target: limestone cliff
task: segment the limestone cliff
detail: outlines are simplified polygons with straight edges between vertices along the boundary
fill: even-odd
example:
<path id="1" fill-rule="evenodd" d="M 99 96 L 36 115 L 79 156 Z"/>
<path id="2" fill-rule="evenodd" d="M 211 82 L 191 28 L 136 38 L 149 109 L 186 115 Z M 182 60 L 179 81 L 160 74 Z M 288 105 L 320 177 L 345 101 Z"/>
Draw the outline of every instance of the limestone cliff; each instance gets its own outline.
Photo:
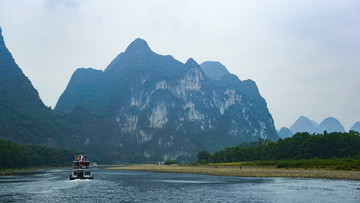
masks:
<path id="1" fill-rule="evenodd" d="M 267 108 L 266 102 L 260 95 L 255 83 L 251 80 L 241 81 L 234 75 L 230 74 L 224 76 L 219 80 L 213 80 L 206 77 L 199 64 L 191 58 L 184 64 L 176 60 L 171 56 L 165 56 L 154 53 L 143 39 L 136 39 L 125 51 L 117 56 L 104 71 L 100 71 L 92 69 L 78 69 L 74 74 L 66 89 L 58 101 L 55 110 L 70 113 L 79 105 L 84 106 L 95 114 L 110 120 L 109 126 L 113 129 L 111 135 L 107 135 L 108 140 L 104 140 L 116 153 L 115 159 L 119 162 L 132 161 L 152 161 L 168 159 L 188 160 L 194 160 L 198 152 L 205 149 L 211 151 L 238 144 L 245 141 L 256 141 L 260 138 L 277 140 L 278 136 L 274 126 L 272 117 Z"/>

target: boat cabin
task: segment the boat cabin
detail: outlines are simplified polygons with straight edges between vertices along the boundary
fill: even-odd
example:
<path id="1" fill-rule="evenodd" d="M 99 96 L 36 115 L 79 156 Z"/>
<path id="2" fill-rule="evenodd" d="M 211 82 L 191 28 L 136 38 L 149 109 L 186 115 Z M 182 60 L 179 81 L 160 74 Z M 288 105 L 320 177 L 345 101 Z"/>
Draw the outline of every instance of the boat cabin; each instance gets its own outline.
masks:
<path id="1" fill-rule="evenodd" d="M 88 159 L 86 155 L 75 155 L 74 158 L 72 166 L 72 173 L 70 176 L 70 180 L 79 179 L 93 179 L 92 173 L 91 170 L 91 163 Z"/>

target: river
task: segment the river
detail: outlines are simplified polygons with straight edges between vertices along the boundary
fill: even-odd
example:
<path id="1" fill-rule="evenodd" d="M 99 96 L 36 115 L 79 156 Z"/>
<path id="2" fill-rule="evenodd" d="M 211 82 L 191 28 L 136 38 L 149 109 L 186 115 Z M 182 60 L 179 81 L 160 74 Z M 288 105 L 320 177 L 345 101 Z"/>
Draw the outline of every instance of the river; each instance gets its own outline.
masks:
<path id="1" fill-rule="evenodd" d="M 93 171 L 95 180 L 68 180 L 71 171 L 70 168 L 59 169 L 39 170 L 33 172 L 20 174 L 12 176 L 0 176 L 0 202 L 343 202 L 360 202 L 360 181 L 347 180 L 311 179 L 297 178 L 259 178 L 215 176 L 192 174 L 163 173 L 149 172 L 126 171 L 95 169 Z"/>

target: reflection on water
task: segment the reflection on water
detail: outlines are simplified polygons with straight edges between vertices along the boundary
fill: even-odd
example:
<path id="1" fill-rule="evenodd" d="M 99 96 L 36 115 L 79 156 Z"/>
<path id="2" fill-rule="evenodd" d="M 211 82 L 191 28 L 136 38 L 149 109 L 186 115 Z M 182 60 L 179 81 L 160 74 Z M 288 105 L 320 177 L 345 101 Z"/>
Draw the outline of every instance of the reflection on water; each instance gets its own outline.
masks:
<path id="1" fill-rule="evenodd" d="M 234 177 L 212 176 L 193 174 L 180 174 L 145 172 L 123 171 L 116 171 L 96 169 L 93 172 L 95 180 L 67 180 L 71 171 L 69 167 L 68 169 L 45 170 L 40 170 L 33 173 L 25 173 L 14 176 L 0 176 L 0 202 L 73 202 L 77 201 L 94 202 L 118 202 L 122 201 L 135 202 L 256 202 L 360 202 L 359 181 L 316 179 L 286 178 L 250 178 Z"/>

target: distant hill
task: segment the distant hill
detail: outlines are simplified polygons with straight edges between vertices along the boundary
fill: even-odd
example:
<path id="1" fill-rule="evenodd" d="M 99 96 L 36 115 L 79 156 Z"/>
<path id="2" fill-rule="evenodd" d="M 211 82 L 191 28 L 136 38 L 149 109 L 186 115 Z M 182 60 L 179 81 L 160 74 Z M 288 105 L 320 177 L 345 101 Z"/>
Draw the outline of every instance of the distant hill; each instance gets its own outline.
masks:
<path id="1" fill-rule="evenodd" d="M 312 124 L 317 128 L 319 127 L 319 124 L 313 120 L 311 120 Z"/>
<path id="2" fill-rule="evenodd" d="M 318 132 L 318 130 L 317 126 L 315 126 L 313 121 L 304 116 L 300 116 L 290 128 L 290 129 L 293 133 L 294 134 L 298 132 L 306 132 L 313 133 Z"/>
<path id="3" fill-rule="evenodd" d="M 326 130 L 328 133 L 335 132 L 345 132 L 345 130 L 343 126 L 336 118 L 330 117 L 327 118 L 322 121 L 319 125 L 314 121 L 312 121 L 306 117 L 302 116 L 300 116 L 290 128 L 290 129 L 294 134 L 298 132 L 320 133 L 322 133 Z"/>
<path id="4" fill-rule="evenodd" d="M 284 127 L 282 127 L 278 133 L 281 138 L 283 139 L 288 137 L 292 137 L 293 135 L 292 131 L 288 128 Z"/>
<path id="5" fill-rule="evenodd" d="M 320 132 L 320 133 L 326 130 L 328 133 L 335 132 L 345 132 L 345 130 L 341 123 L 336 119 L 332 117 L 328 117 L 321 122 L 318 127 L 318 132 Z"/>
<path id="6" fill-rule="evenodd" d="M 224 76 L 230 74 L 226 67 L 219 62 L 215 61 L 207 61 L 200 64 L 200 65 L 202 69 L 205 74 L 205 75 L 214 80 L 219 80 Z"/>
<path id="7" fill-rule="evenodd" d="M 354 124 L 351 128 L 350 130 L 354 130 L 355 131 L 360 132 L 360 122 L 359 121 L 355 123 Z"/>

